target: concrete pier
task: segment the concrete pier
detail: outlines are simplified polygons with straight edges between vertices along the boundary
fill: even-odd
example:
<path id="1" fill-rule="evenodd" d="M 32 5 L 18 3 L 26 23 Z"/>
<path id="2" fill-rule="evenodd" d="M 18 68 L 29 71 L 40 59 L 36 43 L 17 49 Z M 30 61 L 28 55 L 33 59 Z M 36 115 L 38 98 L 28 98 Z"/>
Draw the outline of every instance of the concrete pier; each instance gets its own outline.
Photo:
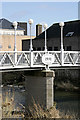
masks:
<path id="1" fill-rule="evenodd" d="M 34 99 L 35 103 L 38 103 L 46 109 L 48 109 L 53 106 L 54 96 L 54 88 L 53 90 L 54 83 L 54 79 L 55 75 L 54 71 L 48 70 L 44 70 L 42 71 L 32 71 L 26 72 L 26 77 L 24 78 L 26 78 L 25 82 L 26 94 L 26 108 L 27 106 L 26 110 L 29 106 L 32 106 L 33 102 Z"/>

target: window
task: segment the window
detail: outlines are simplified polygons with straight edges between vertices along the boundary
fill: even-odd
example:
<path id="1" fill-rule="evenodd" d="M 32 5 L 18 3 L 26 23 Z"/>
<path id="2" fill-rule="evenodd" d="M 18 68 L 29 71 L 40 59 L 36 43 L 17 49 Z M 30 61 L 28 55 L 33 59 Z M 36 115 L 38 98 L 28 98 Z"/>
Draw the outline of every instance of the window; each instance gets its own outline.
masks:
<path id="1" fill-rule="evenodd" d="M 2 45 L 0 45 L 0 48 L 2 48 Z"/>
<path id="2" fill-rule="evenodd" d="M 65 50 L 65 46 L 63 46 L 64 51 Z"/>
<path id="3" fill-rule="evenodd" d="M 71 46 L 67 46 L 67 51 L 71 51 Z"/>
<path id="4" fill-rule="evenodd" d="M 44 46 L 42 50 L 43 50 L 44 52 L 45 48 Z"/>
<path id="5" fill-rule="evenodd" d="M 37 51 L 41 51 L 41 47 L 39 47 L 38 46 Z"/>
<path id="6" fill-rule="evenodd" d="M 75 33 L 73 32 L 68 32 L 66 35 L 66 37 L 69 37 L 73 35 Z"/>
<path id="7" fill-rule="evenodd" d="M 36 49 L 37 48 L 33 47 L 33 51 L 36 51 Z"/>
<path id="8" fill-rule="evenodd" d="M 48 51 L 52 51 L 52 47 L 48 47 Z"/>
<path id="9" fill-rule="evenodd" d="M 54 47 L 54 51 L 58 51 L 58 47 Z"/>
<path id="10" fill-rule="evenodd" d="M 11 48 L 11 45 L 8 45 L 8 48 Z"/>

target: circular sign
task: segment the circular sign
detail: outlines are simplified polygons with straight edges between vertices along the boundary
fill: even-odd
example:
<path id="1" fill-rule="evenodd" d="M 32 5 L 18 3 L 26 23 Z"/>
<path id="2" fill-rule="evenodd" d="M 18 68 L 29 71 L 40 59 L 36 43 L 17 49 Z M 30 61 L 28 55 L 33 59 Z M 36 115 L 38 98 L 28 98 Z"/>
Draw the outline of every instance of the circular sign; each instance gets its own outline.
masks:
<path id="1" fill-rule="evenodd" d="M 54 56 L 50 54 L 44 54 L 42 57 L 42 62 L 46 65 L 51 65 L 54 61 Z"/>

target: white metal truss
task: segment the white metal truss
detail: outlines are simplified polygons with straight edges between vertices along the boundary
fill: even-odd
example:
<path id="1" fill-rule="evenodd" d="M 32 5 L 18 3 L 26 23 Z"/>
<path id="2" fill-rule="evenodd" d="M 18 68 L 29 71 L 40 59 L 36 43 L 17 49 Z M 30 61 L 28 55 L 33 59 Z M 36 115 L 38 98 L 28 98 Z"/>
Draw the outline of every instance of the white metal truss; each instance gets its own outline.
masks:
<path id="1" fill-rule="evenodd" d="M 54 58 L 54 60 L 52 64 L 48 66 L 51 67 L 62 67 L 61 62 L 61 51 L 46 51 L 48 52 L 42 51 L 30 51 L 32 52 L 28 51 L 16 51 L 18 52 L 12 51 L 0 51 L 0 69 L 6 69 L 21 68 L 36 68 L 45 67 L 46 65 L 42 62 L 42 58 L 44 54 L 51 54 Z M 63 62 L 64 60 L 63 65 L 64 66 L 80 66 L 80 51 L 64 51 L 64 57 Z"/>

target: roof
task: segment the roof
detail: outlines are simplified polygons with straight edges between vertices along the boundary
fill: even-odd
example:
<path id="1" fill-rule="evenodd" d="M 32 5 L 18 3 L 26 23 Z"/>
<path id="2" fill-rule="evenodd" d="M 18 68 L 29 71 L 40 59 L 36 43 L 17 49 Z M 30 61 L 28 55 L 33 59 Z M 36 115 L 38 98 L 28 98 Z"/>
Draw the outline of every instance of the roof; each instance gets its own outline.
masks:
<path id="1" fill-rule="evenodd" d="M 1 20 L 0 18 L 0 29 L 14 29 L 13 23 L 9 21 L 6 19 L 2 18 Z M 17 30 L 25 30 L 19 26 L 17 26 Z"/>
<path id="2" fill-rule="evenodd" d="M 72 36 L 80 36 L 80 20 L 74 20 L 76 21 L 71 21 L 63 23 L 65 24 L 63 30 L 64 37 L 68 37 L 69 36 L 70 38 L 70 34 Z M 46 32 L 47 32 L 47 38 L 59 38 L 61 33 L 59 32 L 61 31 L 60 28 L 59 23 L 56 23 L 54 24 L 48 28 Z M 44 39 L 44 32 L 42 33 L 38 36 L 34 39 Z"/>

